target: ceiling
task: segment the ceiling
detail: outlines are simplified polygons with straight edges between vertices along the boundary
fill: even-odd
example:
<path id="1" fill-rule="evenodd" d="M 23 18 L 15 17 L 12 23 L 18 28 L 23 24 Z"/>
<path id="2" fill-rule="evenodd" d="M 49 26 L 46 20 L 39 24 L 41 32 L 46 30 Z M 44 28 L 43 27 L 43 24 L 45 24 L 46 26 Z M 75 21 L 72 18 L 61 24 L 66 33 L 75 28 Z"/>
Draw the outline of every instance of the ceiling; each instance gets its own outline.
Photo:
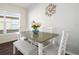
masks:
<path id="1" fill-rule="evenodd" d="M 28 8 L 34 4 L 36 3 L 13 3 L 13 5 L 16 5 L 24 8 Z"/>

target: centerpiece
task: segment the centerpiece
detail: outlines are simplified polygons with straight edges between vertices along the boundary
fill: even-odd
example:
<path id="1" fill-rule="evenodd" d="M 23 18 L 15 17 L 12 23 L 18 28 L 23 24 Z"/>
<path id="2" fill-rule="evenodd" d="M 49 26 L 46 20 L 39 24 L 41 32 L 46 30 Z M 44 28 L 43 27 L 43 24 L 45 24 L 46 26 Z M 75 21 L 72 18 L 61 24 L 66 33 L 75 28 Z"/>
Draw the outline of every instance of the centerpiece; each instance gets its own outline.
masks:
<path id="1" fill-rule="evenodd" d="M 33 30 L 32 30 L 34 34 L 38 34 L 39 30 L 37 29 L 42 25 L 38 23 L 37 24 L 34 20 L 32 23 L 32 26 Z"/>

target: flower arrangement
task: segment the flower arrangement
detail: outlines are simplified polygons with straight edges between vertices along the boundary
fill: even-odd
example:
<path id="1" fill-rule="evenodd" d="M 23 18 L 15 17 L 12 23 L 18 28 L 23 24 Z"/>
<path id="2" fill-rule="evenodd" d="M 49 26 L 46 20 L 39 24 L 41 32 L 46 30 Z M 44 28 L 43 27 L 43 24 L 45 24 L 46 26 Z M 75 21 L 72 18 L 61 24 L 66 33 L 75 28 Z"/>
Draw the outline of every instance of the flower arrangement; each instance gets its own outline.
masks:
<path id="1" fill-rule="evenodd" d="M 34 21 L 33 20 L 32 27 L 34 29 L 36 29 L 42 25 L 38 23 L 37 23 Z"/>
<path id="2" fill-rule="evenodd" d="M 37 24 L 34 20 L 32 23 L 33 32 L 36 34 L 40 31 L 36 28 L 38 28 L 42 25 L 38 23 Z"/>

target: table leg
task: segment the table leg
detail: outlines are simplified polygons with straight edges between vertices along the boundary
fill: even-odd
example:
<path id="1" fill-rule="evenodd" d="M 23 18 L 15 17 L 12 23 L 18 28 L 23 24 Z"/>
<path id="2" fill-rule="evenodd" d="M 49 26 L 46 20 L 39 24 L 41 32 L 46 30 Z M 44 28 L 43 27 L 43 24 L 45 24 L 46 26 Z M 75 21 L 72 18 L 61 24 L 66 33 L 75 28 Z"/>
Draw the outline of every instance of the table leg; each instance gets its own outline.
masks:
<path id="1" fill-rule="evenodd" d="M 40 43 L 38 43 L 38 55 L 42 55 L 43 53 L 43 45 Z"/>

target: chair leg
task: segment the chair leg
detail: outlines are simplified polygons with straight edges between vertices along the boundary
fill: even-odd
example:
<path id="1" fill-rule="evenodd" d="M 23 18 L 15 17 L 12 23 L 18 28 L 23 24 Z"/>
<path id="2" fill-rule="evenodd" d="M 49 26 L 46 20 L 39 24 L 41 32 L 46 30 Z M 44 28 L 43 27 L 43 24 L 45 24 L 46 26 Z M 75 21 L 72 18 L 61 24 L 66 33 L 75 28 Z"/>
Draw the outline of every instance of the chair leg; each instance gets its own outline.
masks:
<path id="1" fill-rule="evenodd" d="M 52 41 L 53 44 L 57 43 L 56 42 L 56 38 L 53 38 Z"/>
<path id="2" fill-rule="evenodd" d="M 13 46 L 13 55 L 15 55 L 16 49 L 14 45 Z"/>
<path id="3" fill-rule="evenodd" d="M 55 44 L 55 40 L 52 40 L 52 43 Z"/>
<path id="4" fill-rule="evenodd" d="M 55 40 L 53 39 L 52 39 L 49 41 L 53 44 L 55 44 Z"/>

